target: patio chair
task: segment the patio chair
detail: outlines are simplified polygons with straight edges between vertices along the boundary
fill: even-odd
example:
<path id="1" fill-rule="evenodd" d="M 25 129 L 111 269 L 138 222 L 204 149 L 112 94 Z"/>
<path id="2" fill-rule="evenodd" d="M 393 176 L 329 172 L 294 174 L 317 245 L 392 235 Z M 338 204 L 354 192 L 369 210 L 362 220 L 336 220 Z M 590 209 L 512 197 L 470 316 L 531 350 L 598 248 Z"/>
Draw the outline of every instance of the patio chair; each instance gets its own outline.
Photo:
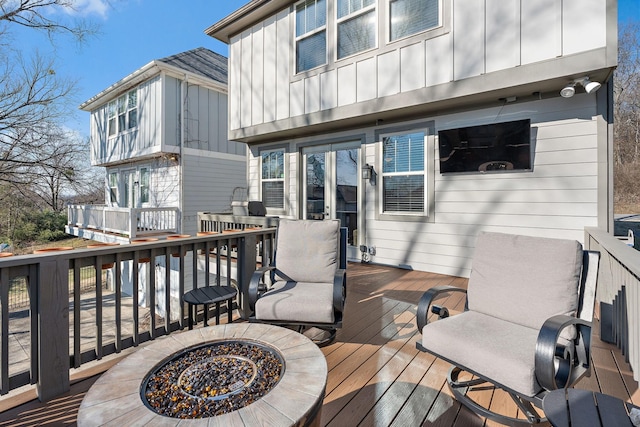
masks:
<path id="1" fill-rule="evenodd" d="M 306 328 L 317 328 L 323 331 L 321 340 L 316 340 L 317 345 L 323 345 L 333 340 L 337 329 L 341 327 L 346 294 L 346 229 L 340 229 L 340 220 L 325 220 L 321 221 L 280 219 L 276 234 L 275 253 L 271 265 L 260 268 L 253 275 L 250 282 L 247 298 L 252 313 L 248 321 L 293 326 L 301 332 Z"/>
<path id="2" fill-rule="evenodd" d="M 570 387 L 583 377 L 590 375 L 590 343 L 599 257 L 599 252 L 584 251 L 578 241 L 483 232 L 478 237 L 467 290 L 450 286 L 439 286 L 431 289 L 422 296 L 417 309 L 417 325 L 423 336 L 416 348 L 430 353 L 452 364 L 446 381 L 457 400 L 478 414 L 506 425 L 528 425 L 546 421 L 534 408 L 542 408 L 542 400 L 549 391 Z M 509 394 L 526 418 L 516 418 L 491 411 L 472 399 L 470 391 L 487 388 L 488 382 L 491 387 L 501 388 Z M 452 294 L 451 292 L 467 293 L 464 312 L 450 316 L 447 307 L 433 304 L 435 299 Z M 463 370 L 474 376 L 473 380 L 460 380 Z M 426 317 L 433 312 L 438 318 L 430 323 Z"/>

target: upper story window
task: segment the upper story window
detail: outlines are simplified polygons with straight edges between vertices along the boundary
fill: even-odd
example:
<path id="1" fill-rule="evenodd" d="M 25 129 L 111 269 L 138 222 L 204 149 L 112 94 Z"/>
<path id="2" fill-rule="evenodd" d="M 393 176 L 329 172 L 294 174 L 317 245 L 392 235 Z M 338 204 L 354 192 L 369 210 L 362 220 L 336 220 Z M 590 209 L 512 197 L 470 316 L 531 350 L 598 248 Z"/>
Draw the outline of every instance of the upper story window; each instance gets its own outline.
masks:
<path id="1" fill-rule="evenodd" d="M 389 11 L 390 19 L 390 40 L 393 41 L 439 26 L 439 4 L 440 0 L 390 0 L 390 7 Z"/>
<path id="2" fill-rule="evenodd" d="M 285 184 L 284 158 L 285 154 L 283 149 L 280 150 L 266 151 L 261 154 L 262 166 L 261 180 L 262 202 L 266 208 L 284 209 L 284 182 Z"/>
<path id="3" fill-rule="evenodd" d="M 376 15 L 375 0 L 337 0 L 337 58 L 340 59 L 368 49 L 374 48 L 376 44 L 376 30 L 377 26 Z"/>
<path id="4" fill-rule="evenodd" d="M 307 0 L 296 4 L 296 72 L 306 71 L 319 66 L 325 64 L 327 60 L 326 35 L 326 25 L 327 9 L 326 0 Z"/>
<path id="5" fill-rule="evenodd" d="M 108 135 L 113 136 L 120 132 L 122 132 L 136 127 L 138 123 L 137 116 L 137 90 L 133 90 L 121 96 L 117 100 L 111 101 L 108 105 Z"/>
<path id="6" fill-rule="evenodd" d="M 406 214 L 425 215 L 426 176 L 425 171 L 425 154 L 426 134 L 422 131 L 405 132 L 384 137 L 382 141 L 382 158 L 383 162 L 382 169 L 382 212 L 393 214 Z"/>

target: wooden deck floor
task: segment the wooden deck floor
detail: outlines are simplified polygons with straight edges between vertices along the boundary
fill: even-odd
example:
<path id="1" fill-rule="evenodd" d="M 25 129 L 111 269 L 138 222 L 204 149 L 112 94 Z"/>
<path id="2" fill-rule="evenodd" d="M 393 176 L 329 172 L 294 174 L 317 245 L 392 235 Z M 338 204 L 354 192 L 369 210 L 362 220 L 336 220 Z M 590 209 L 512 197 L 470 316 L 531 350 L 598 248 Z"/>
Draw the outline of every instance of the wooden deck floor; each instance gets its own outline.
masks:
<path id="1" fill-rule="evenodd" d="M 329 373 L 321 422 L 322 426 L 492 426 L 496 424 L 476 416 L 453 399 L 445 381 L 449 367 L 447 363 L 416 350 L 415 344 L 419 339 L 415 323 L 415 306 L 424 290 L 439 284 L 466 285 L 466 279 L 364 264 L 350 264 L 348 268 L 348 297 L 343 329 L 339 331 L 335 342 L 321 349 L 327 358 Z M 63 425 L 75 425 L 75 415 L 85 393 L 98 377 L 88 370 L 73 385 L 70 393 L 46 404 L 34 400 L 15 406 L 17 402 L 29 400 L 29 395 L 4 398 L 0 403 L 0 426 Z M 592 354 L 594 370 L 591 377 L 583 379 L 577 387 L 609 394 L 640 405 L 640 392 L 624 359 L 616 348 L 600 341 L 596 324 Z M 517 414 L 516 406 L 502 393 L 487 391 L 475 399 L 511 415 Z M 447 306 L 457 303 L 458 309 L 463 306 L 459 295 L 453 295 Z"/>

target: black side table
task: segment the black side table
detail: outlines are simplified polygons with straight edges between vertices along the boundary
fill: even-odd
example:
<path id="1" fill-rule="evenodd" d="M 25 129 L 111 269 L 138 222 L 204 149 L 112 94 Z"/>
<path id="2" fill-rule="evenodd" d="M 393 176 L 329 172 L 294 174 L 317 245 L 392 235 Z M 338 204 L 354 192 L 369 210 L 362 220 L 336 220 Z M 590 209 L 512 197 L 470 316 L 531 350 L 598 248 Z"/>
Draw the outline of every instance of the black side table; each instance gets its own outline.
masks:
<path id="1" fill-rule="evenodd" d="M 220 303 L 226 301 L 227 306 L 228 320 L 230 324 L 232 321 L 232 303 L 237 294 L 236 288 L 229 286 L 210 286 L 194 289 L 184 294 L 183 301 L 189 304 L 188 323 L 189 330 L 193 329 L 193 322 L 194 316 L 193 312 L 199 303 L 205 305 L 204 318 L 204 326 L 208 326 L 208 304 L 216 303 L 216 324 L 219 324 L 220 316 Z"/>
<path id="2" fill-rule="evenodd" d="M 634 406 L 610 395 L 585 390 L 569 388 L 565 396 L 565 389 L 553 390 L 543 398 L 543 409 L 548 420 L 554 427 L 567 427 L 571 426 L 590 427 L 634 427 L 628 414 Z"/>

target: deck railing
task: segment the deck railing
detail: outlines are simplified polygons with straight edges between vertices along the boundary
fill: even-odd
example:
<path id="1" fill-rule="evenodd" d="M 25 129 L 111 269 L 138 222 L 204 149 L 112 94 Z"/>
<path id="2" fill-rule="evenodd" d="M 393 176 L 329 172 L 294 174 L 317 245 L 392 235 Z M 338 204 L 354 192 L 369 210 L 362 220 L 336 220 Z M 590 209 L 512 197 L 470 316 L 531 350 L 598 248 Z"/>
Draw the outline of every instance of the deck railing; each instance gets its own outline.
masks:
<path id="1" fill-rule="evenodd" d="M 46 254 L 7 257 L 0 260 L 0 325 L 1 347 L 0 372 L 0 395 L 27 384 L 35 384 L 39 398 L 45 402 L 69 390 L 70 370 L 91 361 L 186 327 L 185 310 L 181 300 L 186 288 L 208 286 L 214 279 L 219 284 L 237 284 L 239 291 L 237 303 L 241 317 L 246 317 L 249 309 L 243 296 L 258 260 L 271 260 L 275 228 L 263 228 L 229 234 L 219 233 L 132 245 L 106 246 L 95 249 L 77 249 Z M 17 279 L 22 280 L 27 288 L 29 297 L 28 309 L 9 310 L 11 283 Z M 87 290 L 84 283 L 88 278 L 80 272 L 86 269 L 92 270 L 93 285 Z M 156 304 L 164 306 L 163 318 L 157 314 Z M 131 291 L 128 296 L 120 284 L 131 284 Z M 28 348 L 22 357 L 17 355 L 15 348 Z M 225 270 L 228 276 L 208 274 Z M 142 299 L 146 300 L 146 308 L 139 307 Z M 105 280 L 111 281 L 106 287 Z"/>
<path id="2" fill-rule="evenodd" d="M 68 226 L 95 230 L 108 233 L 113 233 L 127 237 L 131 239 L 153 233 L 178 233 L 180 229 L 180 217 L 178 208 L 172 207 L 150 208 L 127 208 L 111 207 L 104 205 L 69 205 L 68 210 Z"/>
<path id="3" fill-rule="evenodd" d="M 600 303 L 601 340 L 617 345 L 631 367 L 636 381 L 640 380 L 640 252 L 605 231 L 595 228 L 585 228 L 585 249 L 601 251 L 601 256 L 598 279 L 597 298 Z"/>

